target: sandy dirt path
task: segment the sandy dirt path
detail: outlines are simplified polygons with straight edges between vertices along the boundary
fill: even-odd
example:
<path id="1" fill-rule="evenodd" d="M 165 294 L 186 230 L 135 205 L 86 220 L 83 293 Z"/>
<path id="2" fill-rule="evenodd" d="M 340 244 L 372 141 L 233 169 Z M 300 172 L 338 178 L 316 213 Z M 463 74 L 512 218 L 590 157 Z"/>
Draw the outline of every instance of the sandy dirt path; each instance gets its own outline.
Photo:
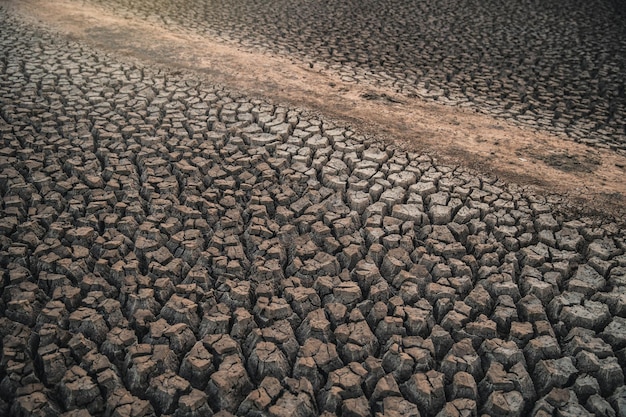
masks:
<path id="1" fill-rule="evenodd" d="M 307 108 L 345 122 L 358 131 L 373 135 L 411 150 L 430 153 L 445 163 L 464 166 L 498 176 L 504 180 L 541 191 L 563 195 L 581 207 L 600 213 L 622 216 L 626 200 L 626 157 L 617 155 L 610 150 L 594 149 L 557 136 L 525 129 L 508 122 L 477 113 L 471 109 L 445 106 L 396 95 L 391 91 L 369 85 L 344 83 L 339 77 L 321 73 L 307 63 L 265 53 L 244 50 L 209 37 L 196 35 L 187 31 L 175 31 L 144 20 L 123 18 L 109 11 L 78 1 L 62 0 L 51 2 L 40 0 L 0 0 L 9 11 L 47 28 L 87 43 L 101 50 L 148 64 L 155 64 L 172 69 L 192 70 L 212 83 L 217 83 L 244 94 L 268 98 L 276 102 Z"/>

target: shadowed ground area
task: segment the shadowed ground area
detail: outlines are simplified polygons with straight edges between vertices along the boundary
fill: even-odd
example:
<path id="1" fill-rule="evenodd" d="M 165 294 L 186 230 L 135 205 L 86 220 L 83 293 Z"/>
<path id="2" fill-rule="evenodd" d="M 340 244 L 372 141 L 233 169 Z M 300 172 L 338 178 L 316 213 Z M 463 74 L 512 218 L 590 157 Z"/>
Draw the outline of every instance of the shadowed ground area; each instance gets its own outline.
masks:
<path id="1" fill-rule="evenodd" d="M 333 75 L 304 70 L 300 61 L 237 49 L 211 38 L 167 29 L 83 3 L 0 2 L 0 361 L 0 415 L 21 416 L 390 416 L 527 415 L 626 416 L 626 236 L 620 204 L 622 157 L 609 150 L 600 150 L 454 107 L 428 104 L 378 85 L 356 86 Z M 467 143 L 452 153 L 454 125 Z M 505 181 L 490 172 L 495 165 L 504 176 L 521 181 Z M 189 19 L 189 32 L 200 32 L 194 20 Z M 520 168 L 505 166 L 515 156 Z"/>

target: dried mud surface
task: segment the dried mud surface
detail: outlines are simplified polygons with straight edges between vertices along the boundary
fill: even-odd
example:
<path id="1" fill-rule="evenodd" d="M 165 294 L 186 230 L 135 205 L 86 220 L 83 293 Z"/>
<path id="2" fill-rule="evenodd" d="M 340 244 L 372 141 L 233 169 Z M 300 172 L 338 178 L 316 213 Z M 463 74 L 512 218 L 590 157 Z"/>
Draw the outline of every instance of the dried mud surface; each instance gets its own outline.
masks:
<path id="1" fill-rule="evenodd" d="M 0 10 L 0 415 L 85 417 L 142 416 L 326 416 L 626 416 L 626 232 L 620 212 L 618 171 L 625 167 L 620 155 L 513 126 L 484 115 L 398 96 L 383 86 L 355 86 L 280 57 L 249 53 L 196 34 L 165 30 L 160 24 L 127 18 L 81 2 L 1 1 Z"/>
<path id="2" fill-rule="evenodd" d="M 519 125 L 465 108 L 446 106 L 399 94 L 392 88 L 364 80 L 358 84 L 345 82 L 340 75 L 321 71 L 301 60 L 261 51 L 254 51 L 230 44 L 219 38 L 182 25 L 164 25 L 162 21 L 151 21 L 125 16 L 121 7 L 119 13 L 88 2 L 80 3 L 65 0 L 52 3 L 28 0 L 19 3 L 7 2 L 9 7 L 52 28 L 90 43 L 98 48 L 128 57 L 171 67 L 191 70 L 205 74 L 214 82 L 252 96 L 268 97 L 275 101 L 311 109 L 344 121 L 360 131 L 395 143 L 418 152 L 429 152 L 446 162 L 474 168 L 523 185 L 532 185 L 544 191 L 567 195 L 579 205 L 587 206 L 597 213 L 609 213 L 615 216 L 621 216 L 626 187 L 623 177 L 626 171 L 626 157 L 611 150 L 576 143 L 563 137 Z M 562 153 L 572 157 L 565 159 L 558 157 Z"/>

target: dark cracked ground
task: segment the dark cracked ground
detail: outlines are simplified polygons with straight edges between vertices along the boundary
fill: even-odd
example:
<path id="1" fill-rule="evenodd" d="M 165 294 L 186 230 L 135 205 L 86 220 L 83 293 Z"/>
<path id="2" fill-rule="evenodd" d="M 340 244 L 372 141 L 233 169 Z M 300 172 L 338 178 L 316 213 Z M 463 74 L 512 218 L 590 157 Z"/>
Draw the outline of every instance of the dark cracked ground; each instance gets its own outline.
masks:
<path id="1" fill-rule="evenodd" d="M 626 416 L 626 231 L 621 218 L 579 215 L 558 196 L 549 196 L 382 142 L 306 110 L 278 105 L 221 88 L 194 73 L 128 62 L 79 42 L 36 28 L 0 9 L 0 274 L 0 415 L 19 416 L 321 416 Z"/>

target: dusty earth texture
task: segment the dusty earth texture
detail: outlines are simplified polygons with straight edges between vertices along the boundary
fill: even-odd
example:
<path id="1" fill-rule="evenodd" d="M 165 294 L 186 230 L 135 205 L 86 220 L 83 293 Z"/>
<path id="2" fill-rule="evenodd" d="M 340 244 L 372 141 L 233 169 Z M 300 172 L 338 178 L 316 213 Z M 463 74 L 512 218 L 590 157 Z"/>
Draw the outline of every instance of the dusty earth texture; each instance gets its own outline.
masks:
<path id="1" fill-rule="evenodd" d="M 160 20 L 128 16 L 114 7 L 102 7 L 88 3 L 65 0 L 50 2 L 38 0 L 9 1 L 4 2 L 11 11 L 39 25 L 44 24 L 54 31 L 87 44 L 92 48 L 113 53 L 126 63 L 140 61 L 145 65 L 186 70 L 208 77 L 211 83 L 221 85 L 250 97 L 262 97 L 292 107 L 310 108 L 336 119 L 358 131 L 420 153 L 427 152 L 452 165 L 460 164 L 493 174 L 510 182 L 528 185 L 569 196 L 583 206 L 603 212 L 625 207 L 620 196 L 626 195 L 626 156 L 610 149 L 576 143 L 565 136 L 521 126 L 510 119 L 506 120 L 477 112 L 475 107 L 450 106 L 397 93 L 393 86 L 385 86 L 363 79 L 359 83 L 347 82 L 340 73 L 323 71 L 295 55 L 275 54 L 242 47 L 238 44 L 179 25 L 166 25 Z"/>
<path id="2" fill-rule="evenodd" d="M 0 3 L 0 345 L 0 415 L 17 416 L 328 416 L 626 416 L 626 234 L 621 217 L 580 215 L 585 209 L 563 199 L 437 160 L 400 143 L 383 142 L 311 111 L 245 95 L 211 82 L 209 75 L 104 52 L 74 35 L 56 34 L 15 16 L 13 4 Z M 393 96 L 375 93 L 365 101 L 394 101 Z M 557 154 L 545 163 L 573 158 Z"/>
<path id="3" fill-rule="evenodd" d="M 294 0 L 187 0 L 183 2 L 164 0 L 88 0 L 133 18 L 139 16 L 173 27 L 181 27 L 197 33 L 214 35 L 241 45 L 304 58 L 314 68 L 338 74 L 348 83 L 370 83 L 391 87 L 400 94 L 457 106 L 465 106 L 525 125 L 564 134 L 576 141 L 626 151 L 626 3 L 619 0 L 526 0 L 507 2 L 496 0 L 465 1 L 453 0 L 351 0 L 329 1 Z"/>

